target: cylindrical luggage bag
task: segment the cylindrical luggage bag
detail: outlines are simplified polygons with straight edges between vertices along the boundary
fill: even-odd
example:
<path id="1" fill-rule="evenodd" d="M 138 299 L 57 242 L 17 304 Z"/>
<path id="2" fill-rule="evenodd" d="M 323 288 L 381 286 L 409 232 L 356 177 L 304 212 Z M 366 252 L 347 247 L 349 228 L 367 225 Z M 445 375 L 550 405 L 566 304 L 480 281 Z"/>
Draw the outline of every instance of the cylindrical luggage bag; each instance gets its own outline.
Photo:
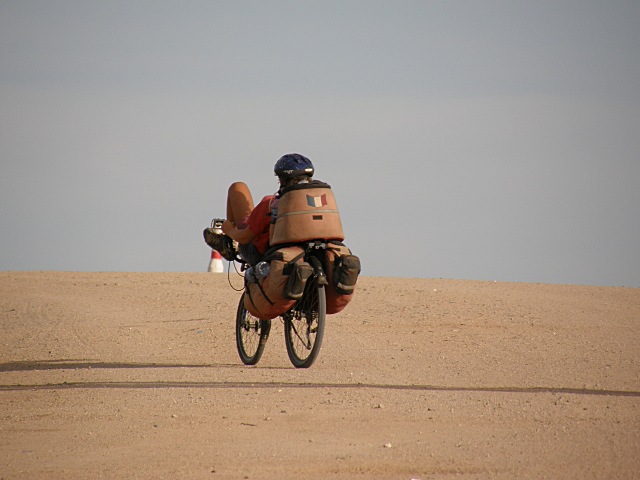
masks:
<path id="1" fill-rule="evenodd" d="M 303 263 L 304 250 L 300 247 L 292 246 L 279 249 L 265 257 L 265 261 L 269 262 L 270 267 L 268 276 L 261 280 L 253 281 L 246 281 L 244 300 L 245 308 L 254 316 L 263 320 L 273 319 L 290 309 L 297 300 L 286 297 L 285 292 L 291 273 L 295 271 L 294 264 Z"/>

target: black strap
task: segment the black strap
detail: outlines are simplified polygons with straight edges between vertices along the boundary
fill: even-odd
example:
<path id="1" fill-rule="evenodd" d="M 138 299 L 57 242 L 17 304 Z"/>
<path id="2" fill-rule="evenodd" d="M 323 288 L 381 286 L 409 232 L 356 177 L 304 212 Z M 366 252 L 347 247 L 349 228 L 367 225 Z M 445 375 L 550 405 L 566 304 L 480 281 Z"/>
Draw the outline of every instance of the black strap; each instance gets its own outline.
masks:
<path id="1" fill-rule="evenodd" d="M 263 256 L 262 260 L 268 262 L 274 259 L 283 260 L 283 255 L 280 253 L 279 255 L 279 250 L 284 249 L 282 248 L 297 247 L 304 249 L 304 242 L 292 242 L 290 243 L 285 243 L 272 246 L 267 250 L 265 252 Z"/>
<path id="2" fill-rule="evenodd" d="M 245 290 L 251 303 L 256 311 L 260 313 L 260 310 L 255 303 L 252 298 L 249 287 L 248 289 L 247 287 Z"/>
<path id="3" fill-rule="evenodd" d="M 291 275 L 293 269 L 295 264 L 302 258 L 303 258 L 306 252 L 303 249 L 303 251 L 291 260 L 283 267 L 283 271 L 282 271 L 284 275 Z"/>
<path id="4" fill-rule="evenodd" d="M 300 183 L 286 187 L 282 188 L 279 192 L 281 196 L 290 191 L 297 190 L 309 189 L 314 188 L 326 188 L 331 189 L 330 185 L 324 182 L 317 180 L 313 180 L 307 183 Z"/>
<path id="5" fill-rule="evenodd" d="M 274 304 L 274 302 L 270 300 L 266 293 L 259 282 L 256 282 L 256 284 L 266 300 L 270 303 L 269 304 L 273 306 Z"/>

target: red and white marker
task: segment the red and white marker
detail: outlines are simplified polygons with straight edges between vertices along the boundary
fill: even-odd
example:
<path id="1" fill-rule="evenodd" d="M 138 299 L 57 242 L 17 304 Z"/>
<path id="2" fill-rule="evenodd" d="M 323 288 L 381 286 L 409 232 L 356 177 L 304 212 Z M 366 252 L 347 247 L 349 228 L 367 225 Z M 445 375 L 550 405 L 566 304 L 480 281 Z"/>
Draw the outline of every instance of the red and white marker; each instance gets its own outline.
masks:
<path id="1" fill-rule="evenodd" d="M 212 248 L 211 253 L 211 258 L 208 267 L 208 272 L 218 273 L 222 273 L 224 271 L 223 266 L 223 260 L 221 254 Z"/>

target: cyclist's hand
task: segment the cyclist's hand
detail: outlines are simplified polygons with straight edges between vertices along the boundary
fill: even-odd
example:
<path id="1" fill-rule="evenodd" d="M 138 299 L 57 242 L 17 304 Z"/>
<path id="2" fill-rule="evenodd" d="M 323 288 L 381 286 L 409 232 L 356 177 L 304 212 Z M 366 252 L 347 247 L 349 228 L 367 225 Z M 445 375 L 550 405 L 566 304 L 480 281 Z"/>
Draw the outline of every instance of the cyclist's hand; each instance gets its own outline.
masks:
<path id="1" fill-rule="evenodd" d="M 223 232 L 228 235 L 233 231 L 231 230 L 235 230 L 235 223 L 229 220 L 225 220 L 222 225 L 221 227 Z"/>

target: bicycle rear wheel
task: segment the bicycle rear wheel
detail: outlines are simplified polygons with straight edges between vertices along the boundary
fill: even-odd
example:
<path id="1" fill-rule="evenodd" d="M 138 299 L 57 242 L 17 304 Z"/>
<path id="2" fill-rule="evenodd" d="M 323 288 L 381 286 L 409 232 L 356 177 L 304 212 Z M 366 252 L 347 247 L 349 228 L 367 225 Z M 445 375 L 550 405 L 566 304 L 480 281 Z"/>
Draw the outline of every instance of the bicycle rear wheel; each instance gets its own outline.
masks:
<path id="1" fill-rule="evenodd" d="M 271 324 L 271 320 L 262 320 L 252 315 L 246 309 L 244 305 L 244 293 L 240 299 L 237 311 L 236 322 L 236 338 L 237 350 L 241 360 L 246 365 L 253 365 L 257 364 L 261 357 L 265 347 L 269 335 Z"/>
<path id="2" fill-rule="evenodd" d="M 288 356 L 293 365 L 297 368 L 308 368 L 314 363 L 320 351 L 324 333 L 326 313 L 326 295 L 324 285 L 318 283 L 318 275 L 313 275 L 308 281 L 303 296 L 290 311 L 283 315 L 285 322 L 285 338 Z"/>

